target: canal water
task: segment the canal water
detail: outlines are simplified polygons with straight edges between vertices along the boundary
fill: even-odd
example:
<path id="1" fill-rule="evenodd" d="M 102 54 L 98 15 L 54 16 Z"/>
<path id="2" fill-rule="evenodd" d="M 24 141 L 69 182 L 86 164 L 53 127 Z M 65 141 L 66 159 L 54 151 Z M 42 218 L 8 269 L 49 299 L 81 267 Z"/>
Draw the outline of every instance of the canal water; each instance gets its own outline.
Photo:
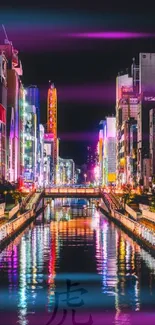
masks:
<path id="1" fill-rule="evenodd" d="M 117 325 L 155 324 L 155 259 L 128 236 L 98 211 L 96 211 L 93 200 L 74 199 L 58 199 L 49 202 L 44 213 L 22 233 L 6 248 L 0 252 L 0 324 L 5 325 L 52 325 L 62 324 L 66 325 L 95 324 L 113 324 Z"/>

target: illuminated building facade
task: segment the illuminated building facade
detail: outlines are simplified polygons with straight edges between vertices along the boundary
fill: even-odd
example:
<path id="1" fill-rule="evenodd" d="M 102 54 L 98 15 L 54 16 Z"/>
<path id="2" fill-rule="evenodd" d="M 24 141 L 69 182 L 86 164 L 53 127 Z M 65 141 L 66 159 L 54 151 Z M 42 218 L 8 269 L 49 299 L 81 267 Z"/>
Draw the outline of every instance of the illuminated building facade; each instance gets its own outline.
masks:
<path id="1" fill-rule="evenodd" d="M 151 177 L 153 182 L 155 182 L 155 108 L 154 108 L 150 110 L 150 156 L 151 172 Z"/>
<path id="2" fill-rule="evenodd" d="M 103 181 L 105 185 L 108 185 L 115 184 L 116 180 L 116 118 L 114 117 L 107 117 L 105 122 L 104 124 L 103 137 L 104 141 L 103 148 Z"/>
<path id="3" fill-rule="evenodd" d="M 100 127 L 102 128 L 100 131 L 100 142 L 102 138 L 102 147 L 101 146 L 102 157 L 99 159 L 101 160 L 100 165 L 102 164 L 102 166 L 100 166 L 100 170 L 102 173 L 100 177 L 101 177 L 101 184 L 104 186 L 110 185 L 114 185 L 116 182 L 116 118 L 114 117 L 106 117 L 106 119 L 105 120 L 100 122 Z M 102 137 L 101 136 L 102 133 Z"/>
<path id="4" fill-rule="evenodd" d="M 6 178 L 6 133 L 6 118 L 7 98 L 7 63 L 5 55 L 2 53 L 1 52 L 0 59 L 0 182 L 3 182 Z"/>
<path id="5" fill-rule="evenodd" d="M 75 182 L 75 164 L 73 160 L 71 159 L 67 159 L 59 158 L 59 163 L 58 165 L 59 167 L 57 175 L 57 184 L 63 185 L 67 185 L 74 184 Z"/>
<path id="6" fill-rule="evenodd" d="M 30 105 L 34 105 L 36 107 L 37 123 L 37 134 L 38 134 L 40 126 L 40 99 L 39 88 L 35 85 L 31 85 L 27 87 L 26 88 L 26 102 Z"/>
<path id="7" fill-rule="evenodd" d="M 155 106 L 155 53 L 139 53 L 139 65 L 136 65 L 134 59 L 132 65 L 130 74 L 119 75 L 116 80 L 116 126 L 117 148 L 116 147 L 117 154 L 116 158 L 117 178 L 117 185 L 120 186 L 124 184 L 129 183 L 134 185 L 138 184 L 148 189 L 151 185 L 152 178 L 154 174 L 153 169 L 153 162 L 151 162 L 153 153 L 152 147 L 152 122 L 151 124 L 152 117 L 151 113 Z M 133 141 L 132 134 L 136 140 Z M 136 128 L 136 121 L 137 123 L 137 131 Z M 137 141 L 137 148 L 136 146 L 136 142 Z"/>
<path id="8" fill-rule="evenodd" d="M 90 183 L 94 182 L 95 179 L 94 174 L 94 169 L 98 164 L 99 160 L 99 156 L 98 147 L 94 145 L 88 146 L 87 149 L 87 166 L 86 171 L 85 171 L 87 176 L 86 179 L 87 182 L 92 182 Z"/>
<path id="9" fill-rule="evenodd" d="M 130 141 L 128 141 L 130 137 L 130 127 L 132 119 L 137 120 L 137 116 L 139 101 L 138 91 L 139 79 L 139 70 L 134 61 L 131 68 L 131 75 L 128 74 L 120 75 L 116 78 L 116 181 L 117 187 L 127 183 L 129 174 L 130 156 L 126 153 L 129 152 Z"/>
<path id="10" fill-rule="evenodd" d="M 128 142 L 129 150 L 129 163 L 128 168 L 129 174 L 128 183 L 130 183 L 134 186 L 138 185 L 137 184 L 137 121 L 135 120 L 134 119 L 130 125 L 129 133 L 130 131 L 129 140 L 129 144 Z"/>
<path id="11" fill-rule="evenodd" d="M 12 182 L 16 183 L 19 181 L 20 173 L 20 125 L 19 102 L 20 77 L 23 73 L 22 70 L 22 66 L 18 56 L 18 51 L 13 48 L 12 43 L 7 40 L 7 41 L 4 45 L 0 45 L 0 51 L 3 51 L 6 57 L 7 61 L 7 153 L 8 151 L 7 168 L 8 172 L 7 179 Z"/>
<path id="12" fill-rule="evenodd" d="M 102 185 L 103 183 L 103 121 L 101 121 L 100 124 L 102 128 L 99 132 L 99 140 L 98 145 L 99 161 L 99 184 Z M 95 168 L 95 173 L 96 171 L 96 166 Z"/>
<path id="13" fill-rule="evenodd" d="M 52 160 L 52 166 L 51 170 L 52 176 L 52 181 L 55 185 L 56 183 L 56 173 L 58 161 L 58 150 L 57 131 L 57 91 L 54 85 L 55 84 L 50 84 L 50 86 L 48 90 L 47 103 L 47 133 L 53 135 L 53 142 L 51 154 Z"/>
<path id="14" fill-rule="evenodd" d="M 25 124 L 25 96 L 26 92 L 22 84 L 23 83 L 20 83 L 19 94 L 19 120 L 20 140 L 20 146 L 19 144 L 20 150 L 20 162 L 19 179 L 19 185 L 21 188 L 24 184 L 24 163 L 25 145 L 25 134 L 24 136 L 25 127 L 24 122 Z M 10 136 L 9 142 L 10 140 L 10 152 L 11 150 L 11 142 L 12 138 Z M 10 126 L 12 126 L 12 122 L 11 120 Z M 12 130 L 11 131 L 12 133 Z"/>
<path id="15" fill-rule="evenodd" d="M 41 153 L 39 151 L 40 147 L 39 143 L 39 139 L 40 135 L 39 136 L 40 119 L 40 99 L 39 88 L 35 85 L 31 85 L 27 87 L 26 88 L 26 102 L 27 104 L 32 106 L 33 104 L 36 108 L 37 128 L 37 140 L 38 138 L 37 145 L 37 155 L 38 153 L 37 161 L 36 172 L 38 175 L 39 171 L 39 165 L 38 160 L 39 162 L 39 156 Z"/>
<path id="16" fill-rule="evenodd" d="M 133 118 L 129 118 L 129 119 L 123 122 L 122 125 L 121 130 L 121 134 L 119 146 L 119 152 L 120 172 L 119 179 L 122 185 L 123 184 L 131 184 L 134 186 L 136 182 L 137 172 L 137 121 Z"/>
<path id="17" fill-rule="evenodd" d="M 53 172 L 52 174 L 53 168 L 53 158 L 51 153 L 53 152 L 53 144 L 54 140 L 53 135 L 52 133 L 44 133 L 44 167 L 44 183 L 44 187 L 46 187 L 50 186 L 53 182 Z"/>
<path id="18" fill-rule="evenodd" d="M 39 127 L 39 132 L 37 140 L 38 140 L 38 144 L 37 146 L 38 150 L 37 157 L 37 168 L 38 166 L 36 173 L 36 180 L 38 184 L 38 186 L 42 187 L 44 184 L 44 129 L 43 125 L 40 124 Z"/>
<path id="19" fill-rule="evenodd" d="M 138 167 L 138 182 L 146 188 L 148 188 L 150 184 L 151 179 L 151 175 L 150 146 L 150 124 L 149 120 L 150 116 L 150 110 L 155 107 L 155 53 L 140 53 L 139 56 L 140 81 L 140 100 L 138 110 L 138 134 L 137 138 L 138 152 L 138 159 L 137 163 Z"/>
<path id="20" fill-rule="evenodd" d="M 35 106 L 31 105 L 26 105 L 25 110 L 24 131 L 24 183 L 28 185 L 33 184 L 36 182 L 36 173 L 37 153 L 37 123 L 36 110 Z"/>

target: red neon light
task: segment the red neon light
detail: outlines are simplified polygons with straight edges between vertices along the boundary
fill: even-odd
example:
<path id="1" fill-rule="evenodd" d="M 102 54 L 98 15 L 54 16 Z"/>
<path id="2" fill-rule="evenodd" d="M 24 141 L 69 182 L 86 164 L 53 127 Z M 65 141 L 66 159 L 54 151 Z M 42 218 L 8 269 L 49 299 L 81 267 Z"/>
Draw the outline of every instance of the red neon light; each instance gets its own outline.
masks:
<path id="1" fill-rule="evenodd" d="M 4 123 L 5 125 L 6 123 L 6 111 L 2 104 L 0 104 L 0 121 Z"/>

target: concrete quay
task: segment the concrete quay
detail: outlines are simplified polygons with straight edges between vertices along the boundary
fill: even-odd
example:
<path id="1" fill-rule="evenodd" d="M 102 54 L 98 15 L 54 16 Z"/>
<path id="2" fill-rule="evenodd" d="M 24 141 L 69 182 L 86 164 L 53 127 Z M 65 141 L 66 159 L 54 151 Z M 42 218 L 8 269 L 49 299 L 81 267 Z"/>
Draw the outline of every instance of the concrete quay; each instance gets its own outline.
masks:
<path id="1" fill-rule="evenodd" d="M 12 220 L 8 220 L 0 226 L 0 249 L 6 244 L 14 238 L 18 233 L 20 231 L 24 228 L 36 218 L 37 216 L 44 208 L 43 201 L 40 205 L 40 201 L 42 198 L 42 193 L 33 193 L 33 194 L 30 198 L 30 200 L 26 200 L 25 209 L 25 211 L 14 219 Z"/>
<path id="2" fill-rule="evenodd" d="M 107 202 L 107 198 L 104 200 L 103 198 L 102 202 L 99 207 L 102 213 L 103 213 L 121 228 L 126 232 L 139 244 L 144 247 L 150 252 L 154 255 L 155 255 L 155 231 L 152 230 L 137 220 L 137 221 L 130 218 L 126 215 L 120 210 L 116 210 L 115 208 L 111 206 L 111 201 Z"/>

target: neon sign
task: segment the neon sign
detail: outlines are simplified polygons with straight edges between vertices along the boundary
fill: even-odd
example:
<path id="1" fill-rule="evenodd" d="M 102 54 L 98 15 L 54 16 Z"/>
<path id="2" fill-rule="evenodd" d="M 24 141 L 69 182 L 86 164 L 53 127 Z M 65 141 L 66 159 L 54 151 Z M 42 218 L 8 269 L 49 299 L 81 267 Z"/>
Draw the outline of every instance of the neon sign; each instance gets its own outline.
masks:
<path id="1" fill-rule="evenodd" d="M 57 94 L 56 89 L 52 83 L 48 91 L 48 99 L 47 116 L 47 125 L 48 133 L 53 133 L 55 139 L 57 136 Z"/>

